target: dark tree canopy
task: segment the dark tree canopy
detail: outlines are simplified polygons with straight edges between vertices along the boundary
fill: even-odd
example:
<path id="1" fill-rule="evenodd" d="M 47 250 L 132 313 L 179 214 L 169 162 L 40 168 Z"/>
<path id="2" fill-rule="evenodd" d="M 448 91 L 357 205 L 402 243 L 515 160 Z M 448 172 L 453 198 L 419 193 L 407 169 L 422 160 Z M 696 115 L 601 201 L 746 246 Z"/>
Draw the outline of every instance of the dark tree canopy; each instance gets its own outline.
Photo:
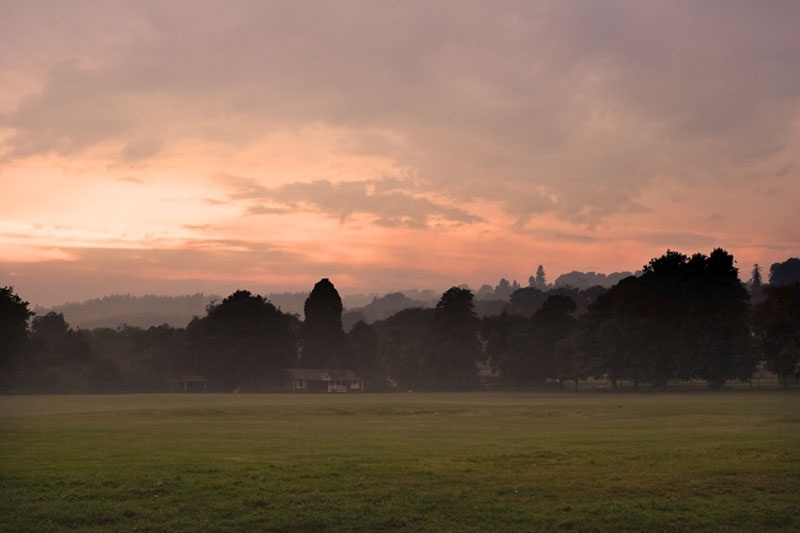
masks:
<path id="1" fill-rule="evenodd" d="M 443 294 L 435 309 L 430 339 L 426 347 L 425 370 L 429 388 L 439 390 L 472 390 L 478 387 L 478 375 L 476 363 L 482 360 L 483 356 L 478 336 L 478 318 L 474 310 L 473 294 L 467 289 L 453 287 Z"/>
<path id="2" fill-rule="evenodd" d="M 715 249 L 709 255 L 695 254 L 691 257 L 672 251 L 650 261 L 639 278 L 631 277 L 618 284 L 594 303 L 579 329 L 581 338 L 599 347 L 594 353 L 583 351 L 584 363 L 592 359 L 596 371 L 604 370 L 612 379 L 626 379 L 650 381 L 663 387 L 669 379 L 706 379 L 712 387 L 719 387 L 728 379 L 750 377 L 754 369 L 748 321 L 748 295 L 741 282 L 732 256 L 722 249 Z"/>
<path id="3" fill-rule="evenodd" d="M 772 286 L 767 289 L 765 300 L 755 308 L 754 319 L 754 330 L 760 348 L 769 368 L 779 376 L 785 386 L 789 376 L 797 373 L 800 368 L 800 283 L 795 283 L 790 285 Z"/>
<path id="4" fill-rule="evenodd" d="M 379 335 L 379 359 L 384 366 L 390 388 L 406 391 L 424 388 L 426 384 L 423 373 L 423 367 L 425 360 L 425 348 L 428 343 L 435 310 L 426 308 L 410 308 L 398 312 L 386 319 L 373 324 L 373 330 Z"/>
<path id="5" fill-rule="evenodd" d="M 493 372 L 497 374 L 502 385 L 512 387 L 527 387 L 533 384 L 535 372 L 532 368 L 531 348 L 533 332 L 529 318 L 518 314 L 504 313 L 500 315 L 486 317 L 481 321 L 480 333 L 485 343 L 485 352 Z"/>
<path id="6" fill-rule="evenodd" d="M 91 346 L 88 341 L 88 335 L 80 330 L 76 331 L 72 329 L 60 313 L 51 312 L 46 315 L 34 318 L 32 322 L 31 345 L 31 371 L 25 387 L 32 392 L 86 392 L 90 386 L 87 380 L 87 371 L 93 361 Z"/>
<path id="7" fill-rule="evenodd" d="M 343 305 L 339 293 L 329 279 L 325 278 L 316 283 L 304 304 L 305 324 L 318 329 L 327 329 L 333 331 L 337 331 L 342 329 L 341 322 L 341 317 L 343 310 Z"/>
<path id="8" fill-rule="evenodd" d="M 14 291 L 13 287 L 0 287 L 0 360 L 5 361 L 10 354 L 12 350 L 16 349 L 27 337 L 29 333 L 29 319 L 35 314 L 28 309 L 29 304 L 23 300 Z"/>
<path id="9" fill-rule="evenodd" d="M 206 317 L 194 320 L 187 326 L 187 337 L 190 349 L 197 357 L 196 368 L 185 368 L 184 372 L 200 372 L 206 375 L 214 387 L 224 391 L 239 388 L 246 390 L 259 390 L 270 386 L 281 376 L 284 368 L 292 366 L 296 359 L 296 340 L 292 317 L 283 313 L 263 297 L 240 289 L 218 304 L 209 306 Z"/>
<path id="10" fill-rule="evenodd" d="M 13 287 L 0 287 L 0 390 L 6 390 L 10 388 L 16 379 L 21 365 L 26 342 L 29 336 L 29 319 L 34 315 L 28 308 L 29 304 L 23 300 L 14 291 Z"/>
<path id="11" fill-rule="evenodd" d="M 547 287 L 543 266 L 525 289 L 503 278 L 496 288 L 483 286 L 479 320 L 473 294 L 465 285 L 445 291 L 435 308 L 394 309 L 414 302 L 397 293 L 377 299 L 352 316 L 350 333 L 343 333 L 343 301 L 329 279 L 321 279 L 304 301 L 305 321 L 280 311 L 264 297 L 241 290 L 207 307 L 205 317 L 193 319 L 186 328 L 118 326 L 75 331 L 58 311 L 36 317 L 11 287 L 0 288 L 0 392 L 23 393 L 150 392 L 171 390 L 180 374 L 205 374 L 212 390 L 273 391 L 287 367 L 346 368 L 363 376 L 369 390 L 473 390 L 481 386 L 538 387 L 593 377 L 608 378 L 614 388 L 620 380 L 666 387 L 667 381 L 703 379 L 714 389 L 733 379 L 748 380 L 753 376 L 756 361 L 766 361 L 767 367 L 780 375 L 784 384 L 800 367 L 800 325 L 799 260 L 795 258 L 771 266 L 770 285 L 763 284 L 756 264 L 746 285 L 741 282 L 732 255 L 720 249 L 689 255 L 670 250 L 649 262 L 638 276 L 622 277 L 612 288 Z M 487 359 L 493 375 L 478 373 Z"/>
<path id="12" fill-rule="evenodd" d="M 796 258 L 791 258 L 781 263 L 775 263 L 771 265 L 769 279 L 770 285 L 778 286 L 789 285 L 795 283 L 800 283 L 800 259 Z"/>
<path id="13" fill-rule="evenodd" d="M 389 389 L 389 380 L 386 372 L 387 364 L 380 356 L 380 337 L 373 327 L 362 321 L 358 321 L 347 335 L 352 355 L 351 369 L 360 375 L 364 381 L 366 391 L 385 391 Z"/>
<path id="14" fill-rule="evenodd" d="M 763 301 L 764 297 L 764 287 L 761 273 L 761 269 L 759 265 L 755 264 L 751 272 L 751 277 L 747 285 L 750 293 L 751 301 L 753 305 L 757 304 Z"/>
<path id="15" fill-rule="evenodd" d="M 518 314 L 530 316 L 542 305 L 547 298 L 547 293 L 535 287 L 526 287 L 518 290 L 513 293 L 510 298 L 509 312 L 513 314 Z"/>
<path id="16" fill-rule="evenodd" d="M 539 265 L 536 272 L 536 275 L 533 286 L 541 290 L 545 290 L 547 286 L 546 277 L 545 271 L 543 266 Z"/>
<path id="17" fill-rule="evenodd" d="M 339 294 L 329 279 L 325 278 L 317 282 L 306 300 L 304 307 L 305 319 L 301 332 L 301 340 L 302 344 L 300 361 L 300 365 L 307 368 L 346 368 L 352 364 L 352 356 L 348 348 L 346 336 L 343 330 L 342 319 L 343 304 Z"/>
<path id="18" fill-rule="evenodd" d="M 561 342 L 570 334 L 575 322 L 573 314 L 576 310 L 576 304 L 570 297 L 559 294 L 551 294 L 535 312 L 529 317 L 518 314 L 504 314 L 484 319 L 481 324 L 481 335 L 486 343 L 486 352 L 492 368 L 499 376 L 503 384 L 512 387 L 528 387 L 545 384 L 548 379 L 560 379 L 558 356 Z"/>
<path id="19" fill-rule="evenodd" d="M 571 298 L 576 305 L 578 314 L 583 314 L 591 303 L 601 294 L 608 290 L 601 286 L 596 286 L 584 289 L 562 286 L 544 291 L 533 287 L 528 287 L 522 288 L 514 292 L 511 296 L 508 308 L 509 313 L 516 314 L 521 314 L 527 316 L 532 316 L 544 303 L 551 295 L 561 295 Z"/>

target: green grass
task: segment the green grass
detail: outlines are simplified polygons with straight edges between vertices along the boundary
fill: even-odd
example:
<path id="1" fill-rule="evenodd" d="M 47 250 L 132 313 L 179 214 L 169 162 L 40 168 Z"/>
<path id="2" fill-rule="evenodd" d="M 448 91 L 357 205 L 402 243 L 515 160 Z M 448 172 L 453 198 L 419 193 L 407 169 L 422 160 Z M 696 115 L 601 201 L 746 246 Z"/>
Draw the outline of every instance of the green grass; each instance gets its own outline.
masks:
<path id="1" fill-rule="evenodd" d="M 495 531 L 800 531 L 800 394 L 796 391 L 638 394 L 426 394 L 305 396 L 285 395 L 171 395 L 0 397 L 0 531 L 320 531 L 324 530 Z"/>

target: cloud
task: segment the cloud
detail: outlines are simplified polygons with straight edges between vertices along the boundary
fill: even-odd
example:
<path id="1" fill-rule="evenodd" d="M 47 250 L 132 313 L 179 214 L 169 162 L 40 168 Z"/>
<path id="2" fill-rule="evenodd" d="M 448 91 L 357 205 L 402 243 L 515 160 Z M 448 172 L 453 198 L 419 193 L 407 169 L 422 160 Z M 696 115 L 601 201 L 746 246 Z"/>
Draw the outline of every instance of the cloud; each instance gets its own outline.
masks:
<path id="1" fill-rule="evenodd" d="M 304 211 L 316 212 L 339 219 L 343 224 L 351 215 L 364 214 L 371 216 L 374 224 L 389 228 L 403 226 L 418 228 L 427 227 L 435 220 L 459 224 L 472 224 L 482 221 L 481 217 L 462 209 L 431 200 L 425 197 L 405 190 L 411 183 L 395 178 L 333 182 L 326 180 L 288 183 L 274 188 L 263 187 L 256 179 L 219 174 L 216 178 L 229 188 L 229 197 L 233 200 L 247 200 L 251 202 L 247 208 L 248 215 L 283 214 Z"/>
<path id="2" fill-rule="evenodd" d="M 24 157 L 50 151 L 68 155 L 110 139 L 122 142 L 121 158 L 134 161 L 157 155 L 165 146 L 149 134 L 159 127 L 175 135 L 244 144 L 278 129 L 316 122 L 374 132 L 353 137 L 352 154 L 387 154 L 402 166 L 416 168 L 429 189 L 462 201 L 478 198 L 503 202 L 511 213 L 557 212 L 566 218 L 590 224 L 630 207 L 636 194 L 656 176 L 670 175 L 677 179 L 736 179 L 737 168 L 758 166 L 783 151 L 791 117 L 796 116 L 800 78 L 793 61 L 800 44 L 793 23 L 800 14 L 797 3 L 774 2 L 766 6 L 744 3 L 723 7 L 693 2 L 568 2 L 548 4 L 509 1 L 499 6 L 445 2 L 399 4 L 389 7 L 368 2 L 334 3 L 239 3 L 232 5 L 201 1 L 190 13 L 171 4 L 125 4 L 125 10 L 101 12 L 113 25 L 130 18 L 110 56 L 54 65 L 41 92 L 24 98 L 1 122 L 15 132 L 5 146 L 6 157 Z M 558 192 L 559 206 L 541 199 L 539 185 Z M 87 19 L 99 16 L 85 7 Z"/>
<path id="3" fill-rule="evenodd" d="M 40 94 L 27 97 L 20 102 L 16 109 L 0 118 L 0 124 L 12 129 L 14 133 L 6 143 L 5 156 L 12 159 L 51 152 L 66 155 L 86 149 L 110 138 L 117 138 L 125 133 L 129 127 L 125 111 L 118 103 L 113 103 L 113 95 L 108 93 L 99 73 L 80 70 L 73 62 L 56 66 L 51 70 L 44 88 Z"/>
<path id="4" fill-rule="evenodd" d="M 388 241 L 413 234 L 418 247 L 422 229 L 467 228 L 473 240 L 458 243 L 472 250 L 485 235 L 499 235 L 527 254 L 534 239 L 548 254 L 568 253 L 561 243 L 582 243 L 596 251 L 619 238 L 635 241 L 625 253 L 636 254 L 649 238 L 655 247 L 674 242 L 707 247 L 719 238 L 776 248 L 798 240 L 792 201 L 800 192 L 797 154 L 800 150 L 800 71 L 797 67 L 799 3 L 790 1 L 752 2 L 508 1 L 467 3 L 454 0 L 386 4 L 369 1 L 319 2 L 198 0 L 191 5 L 147 1 L 11 3 L 0 18 L 0 32 L 8 45 L 0 49 L 0 186 L 8 198 L 27 193 L 28 203 L 41 208 L 25 222 L 59 224 L 63 211 L 67 228 L 117 226 L 125 238 L 143 226 L 172 235 L 214 226 L 236 248 L 235 230 L 253 232 L 240 241 L 260 242 L 263 234 L 319 247 L 320 234 Z M 90 185 L 135 167 L 140 191 Z M 157 212 L 167 192 L 184 201 L 182 211 Z M 74 198 L 87 199 L 97 193 L 100 216 L 89 215 Z M 453 263 L 501 261 L 453 251 Z M 72 196 L 44 195 L 69 180 Z M 139 199 L 136 208 L 127 207 L 125 225 L 118 221 L 121 205 Z M 121 246 L 136 247 L 135 239 L 117 238 Z M 29 185 L 19 176 L 43 176 Z M 76 238 L 61 229 L 52 236 Z"/>
<path id="5" fill-rule="evenodd" d="M 214 176 L 215 180 L 221 183 L 228 189 L 228 195 L 230 199 L 237 200 L 261 200 L 269 198 L 272 194 L 270 189 L 261 185 L 258 181 L 252 178 L 241 177 L 223 173 L 219 173 Z"/>
<path id="6" fill-rule="evenodd" d="M 160 153 L 163 149 L 164 144 L 162 140 L 153 138 L 148 138 L 130 142 L 126 144 L 120 155 L 123 160 L 129 163 L 134 163 L 143 161 L 154 157 Z"/>
<path id="7" fill-rule="evenodd" d="M 144 185 L 147 183 L 143 179 L 131 176 L 125 176 L 117 178 L 116 177 L 116 181 L 124 183 L 127 183 L 139 185 Z"/>
<path id="8" fill-rule="evenodd" d="M 357 181 L 333 183 L 326 180 L 319 180 L 311 183 L 292 183 L 281 186 L 275 192 L 274 200 L 294 206 L 309 204 L 327 214 L 344 220 L 353 213 L 366 213 L 375 216 L 375 222 L 381 226 L 392 227 L 400 226 L 425 227 L 429 224 L 431 218 L 438 217 L 450 222 L 463 223 L 472 223 L 480 221 L 480 217 L 471 214 L 464 210 L 436 203 L 426 198 L 412 195 L 389 186 L 380 180 Z M 376 188 L 370 191 L 371 186 Z"/>

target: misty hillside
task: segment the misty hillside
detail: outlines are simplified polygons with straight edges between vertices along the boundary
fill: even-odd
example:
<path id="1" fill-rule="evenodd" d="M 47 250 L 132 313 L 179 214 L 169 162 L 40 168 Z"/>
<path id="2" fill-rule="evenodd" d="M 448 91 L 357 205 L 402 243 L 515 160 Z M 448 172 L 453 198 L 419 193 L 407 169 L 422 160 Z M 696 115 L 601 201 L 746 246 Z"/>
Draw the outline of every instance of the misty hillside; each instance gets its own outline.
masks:
<path id="1" fill-rule="evenodd" d="M 174 296 L 118 294 L 80 302 L 73 302 L 48 308 L 39 307 L 34 310 L 40 317 L 51 311 L 63 314 L 66 321 L 75 328 L 92 329 L 103 327 L 116 328 L 123 325 L 145 328 L 166 324 L 175 327 L 183 328 L 195 317 L 205 316 L 208 304 L 222 301 L 224 296 L 197 293 L 192 295 Z M 342 319 L 347 329 L 360 320 L 370 323 L 385 319 L 404 309 L 434 307 L 440 295 L 436 291 L 410 289 L 382 295 L 370 294 L 343 295 L 342 300 L 346 311 Z M 477 294 L 476 311 L 479 316 L 487 316 L 501 313 L 508 308 L 512 293 L 522 288 L 516 281 L 510 283 L 503 279 L 495 288 L 485 284 Z M 546 285 L 543 290 L 568 288 L 583 289 L 600 286 L 607 287 L 632 274 L 628 272 L 606 274 L 591 272 L 571 272 L 558 277 L 553 285 Z M 303 317 L 303 308 L 309 292 L 285 292 L 264 295 L 268 300 L 283 312 Z"/>
<path id="2" fill-rule="evenodd" d="M 361 307 L 350 309 L 344 314 L 342 318 L 345 331 L 349 331 L 352 326 L 359 321 L 363 321 L 369 324 L 377 321 L 386 319 L 400 311 L 411 308 L 426 308 L 434 306 L 428 299 L 415 300 L 410 298 L 401 292 L 393 292 L 380 297 L 374 297 L 370 303 Z"/>
<path id="3" fill-rule="evenodd" d="M 217 296 L 197 293 L 193 295 L 179 296 L 164 296 L 152 295 L 136 296 L 128 294 L 120 294 L 79 302 L 73 302 L 49 308 L 35 308 L 36 315 L 41 316 L 51 311 L 63 314 L 65 320 L 73 327 L 84 329 L 91 329 L 103 327 L 116 328 L 124 324 L 144 328 L 166 324 L 176 327 L 185 327 L 196 316 L 205 316 L 207 304 L 222 299 Z"/>

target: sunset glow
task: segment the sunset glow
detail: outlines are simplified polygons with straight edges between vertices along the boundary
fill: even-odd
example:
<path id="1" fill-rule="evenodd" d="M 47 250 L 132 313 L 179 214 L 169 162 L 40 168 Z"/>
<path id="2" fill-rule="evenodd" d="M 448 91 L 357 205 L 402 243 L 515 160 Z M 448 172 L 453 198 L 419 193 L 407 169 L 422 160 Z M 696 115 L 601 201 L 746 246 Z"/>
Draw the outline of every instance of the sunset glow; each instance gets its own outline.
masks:
<path id="1" fill-rule="evenodd" d="M 30 303 L 48 305 L 118 293 L 228 293 L 242 287 L 257 293 L 309 290 L 323 276 L 331 279 L 341 293 L 379 293 L 410 288 L 442 290 L 465 282 L 475 289 L 504 277 L 524 284 L 542 263 L 550 281 L 566 271 L 634 271 L 668 249 L 707 253 L 719 246 L 733 254 L 745 280 L 755 262 L 764 267 L 800 254 L 800 68 L 800 4 L 791 2 L 402 2 L 42 2 L 0 1 L 0 196 L 0 286 L 12 285 Z"/>

